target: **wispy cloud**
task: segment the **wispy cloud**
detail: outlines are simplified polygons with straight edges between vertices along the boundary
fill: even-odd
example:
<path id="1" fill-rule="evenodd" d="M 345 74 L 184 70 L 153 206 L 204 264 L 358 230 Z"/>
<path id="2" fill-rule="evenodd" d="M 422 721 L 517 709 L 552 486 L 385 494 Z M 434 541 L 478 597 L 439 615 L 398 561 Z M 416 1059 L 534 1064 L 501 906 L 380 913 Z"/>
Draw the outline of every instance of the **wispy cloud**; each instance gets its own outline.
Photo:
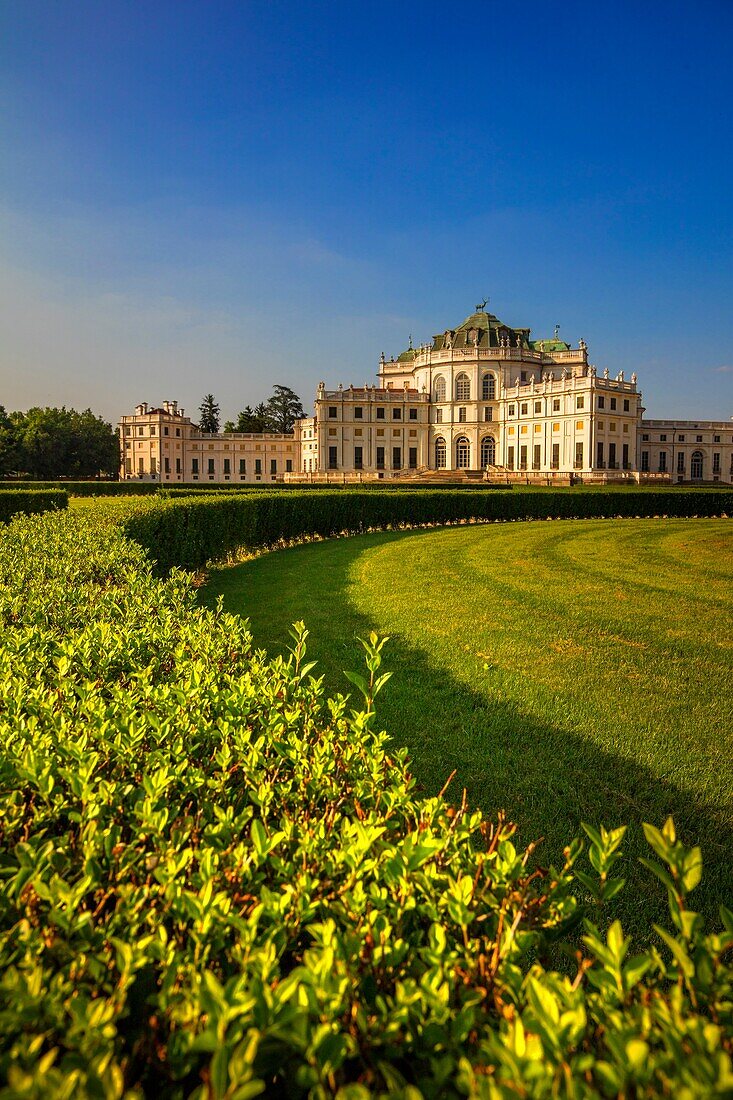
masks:
<path id="1" fill-rule="evenodd" d="M 712 369 L 717 373 L 722 373 L 720 374 L 729 373 L 733 373 L 733 365 L 722 365 Z"/>

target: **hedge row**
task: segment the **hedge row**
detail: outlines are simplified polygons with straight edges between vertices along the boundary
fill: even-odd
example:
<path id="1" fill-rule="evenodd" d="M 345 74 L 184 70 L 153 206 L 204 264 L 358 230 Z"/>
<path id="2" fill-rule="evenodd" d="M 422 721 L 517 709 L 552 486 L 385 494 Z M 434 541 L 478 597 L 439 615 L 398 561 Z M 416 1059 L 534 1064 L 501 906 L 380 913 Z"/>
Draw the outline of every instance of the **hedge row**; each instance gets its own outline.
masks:
<path id="1" fill-rule="evenodd" d="M 711 516 L 733 513 L 733 490 L 677 492 L 673 491 L 609 493 L 595 491 L 512 493 L 440 490 L 418 492 L 329 491 L 270 492 L 158 499 L 130 512 L 124 522 L 126 531 L 149 551 L 163 569 L 176 565 L 195 567 L 239 549 L 254 549 L 310 535 L 327 536 L 390 526 L 450 523 L 463 520 L 510 520 L 631 516 Z"/>
<path id="2" fill-rule="evenodd" d="M 327 699 L 307 660 L 305 629 L 295 628 L 290 658 L 265 661 L 239 618 L 197 608 L 190 579 L 179 572 L 156 579 L 144 552 L 112 522 L 90 522 L 93 510 L 15 519 L 0 536 L 0 1098 L 247 1100 L 258 1095 L 316 1100 L 424 1100 L 630 1097 L 723 1098 L 733 1090 L 733 913 L 722 907 L 723 930 L 708 933 L 689 901 L 701 875 L 701 851 L 683 846 L 672 826 L 648 827 L 650 882 L 668 893 L 669 918 L 636 953 L 606 908 L 624 884 L 617 871 L 625 829 L 586 828 L 587 841 L 570 840 L 562 866 L 543 869 L 514 845 L 512 825 L 485 819 L 470 806 L 418 795 L 404 751 L 395 750 L 376 722 L 374 699 L 383 683 L 381 640 L 369 638 L 354 697 Z"/>
<path id="3" fill-rule="evenodd" d="M 31 490 L 3 489 L 0 485 L 0 523 L 9 522 L 16 514 L 34 514 L 41 513 L 54 509 L 66 509 L 68 505 L 68 494 L 65 490 L 53 489 L 35 489 Z"/>

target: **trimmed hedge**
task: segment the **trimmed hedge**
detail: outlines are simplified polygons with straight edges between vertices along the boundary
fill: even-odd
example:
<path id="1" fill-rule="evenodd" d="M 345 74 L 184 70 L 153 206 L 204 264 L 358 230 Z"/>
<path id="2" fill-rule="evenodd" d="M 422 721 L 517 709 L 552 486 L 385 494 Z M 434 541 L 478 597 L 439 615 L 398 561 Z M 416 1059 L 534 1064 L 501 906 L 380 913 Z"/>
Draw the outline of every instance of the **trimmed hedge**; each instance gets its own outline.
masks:
<path id="1" fill-rule="evenodd" d="M 122 520 L 127 533 L 147 549 L 162 569 L 176 565 L 197 567 L 239 549 L 251 550 L 311 535 L 327 537 L 344 532 L 360 533 L 369 529 L 405 525 L 441 524 L 470 520 L 510 520 L 662 515 L 679 517 L 729 515 L 733 513 L 733 490 L 672 491 L 635 491 L 603 493 L 596 491 L 497 493 L 438 489 L 418 492 L 396 491 L 377 493 L 371 490 L 266 492 L 241 495 L 223 494 L 207 497 L 158 498 L 138 508 L 133 506 Z"/>
<path id="2" fill-rule="evenodd" d="M 68 494 L 65 490 L 51 489 L 38 489 L 28 490 L 4 489 L 0 484 L 0 522 L 9 522 L 13 516 L 20 514 L 36 514 L 55 509 L 66 509 L 68 505 Z"/>
<path id="3" fill-rule="evenodd" d="M 721 906 L 723 929 L 709 934 L 688 902 L 702 874 L 700 850 L 683 846 L 669 820 L 662 830 L 647 825 L 650 880 L 668 895 L 669 920 L 637 954 L 606 908 L 624 884 L 617 871 L 625 830 L 585 827 L 587 841 L 571 840 L 561 867 L 536 868 L 531 850 L 516 849 L 511 824 L 416 791 L 405 752 L 394 749 L 375 721 L 374 699 L 383 685 L 381 640 L 366 641 L 366 673 L 351 675 L 356 697 L 327 699 L 307 657 L 305 628 L 295 627 L 290 657 L 266 661 L 238 617 L 196 608 L 191 580 L 179 572 L 157 579 L 144 552 L 114 525 L 66 513 L 17 519 L 0 532 L 0 998 L 0 1098 L 248 1100 L 258 1095 L 313 1100 L 423 1100 L 632 1097 L 724 1098 L 733 1091 L 733 912 Z"/>

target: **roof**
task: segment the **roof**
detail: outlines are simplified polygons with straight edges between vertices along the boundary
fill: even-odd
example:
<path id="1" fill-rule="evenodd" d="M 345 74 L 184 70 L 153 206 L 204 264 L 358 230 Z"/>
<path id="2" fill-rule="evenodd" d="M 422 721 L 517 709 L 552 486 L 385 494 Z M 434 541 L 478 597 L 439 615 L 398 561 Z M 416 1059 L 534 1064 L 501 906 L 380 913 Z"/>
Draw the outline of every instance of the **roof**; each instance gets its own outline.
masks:
<path id="1" fill-rule="evenodd" d="M 482 309 L 470 315 L 455 329 L 448 329 L 443 333 L 436 335 L 433 342 L 433 351 L 453 348 L 460 349 L 471 347 L 482 349 L 501 346 L 524 347 L 529 346 L 530 328 L 512 328 L 493 315 Z"/>

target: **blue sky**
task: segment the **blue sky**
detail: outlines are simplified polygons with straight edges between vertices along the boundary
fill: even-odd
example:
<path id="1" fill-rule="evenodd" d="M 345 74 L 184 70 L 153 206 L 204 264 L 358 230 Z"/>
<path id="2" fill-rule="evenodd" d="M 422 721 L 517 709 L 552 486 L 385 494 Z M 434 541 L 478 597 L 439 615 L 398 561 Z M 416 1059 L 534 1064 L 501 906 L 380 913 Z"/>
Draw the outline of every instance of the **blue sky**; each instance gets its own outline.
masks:
<path id="1" fill-rule="evenodd" d="M 0 14 L 0 403 L 11 409 L 36 404 L 89 405 L 112 420 L 141 400 L 176 398 L 191 412 L 213 390 L 226 417 L 266 396 L 276 381 L 293 386 L 309 407 L 315 384 L 373 380 L 377 359 L 459 323 L 485 295 L 502 320 L 549 336 L 557 322 L 565 339 L 585 338 L 598 369 L 637 371 L 649 415 L 717 418 L 733 416 L 733 65 L 733 3 L 574 3 L 291 2 L 6 0 Z"/>

